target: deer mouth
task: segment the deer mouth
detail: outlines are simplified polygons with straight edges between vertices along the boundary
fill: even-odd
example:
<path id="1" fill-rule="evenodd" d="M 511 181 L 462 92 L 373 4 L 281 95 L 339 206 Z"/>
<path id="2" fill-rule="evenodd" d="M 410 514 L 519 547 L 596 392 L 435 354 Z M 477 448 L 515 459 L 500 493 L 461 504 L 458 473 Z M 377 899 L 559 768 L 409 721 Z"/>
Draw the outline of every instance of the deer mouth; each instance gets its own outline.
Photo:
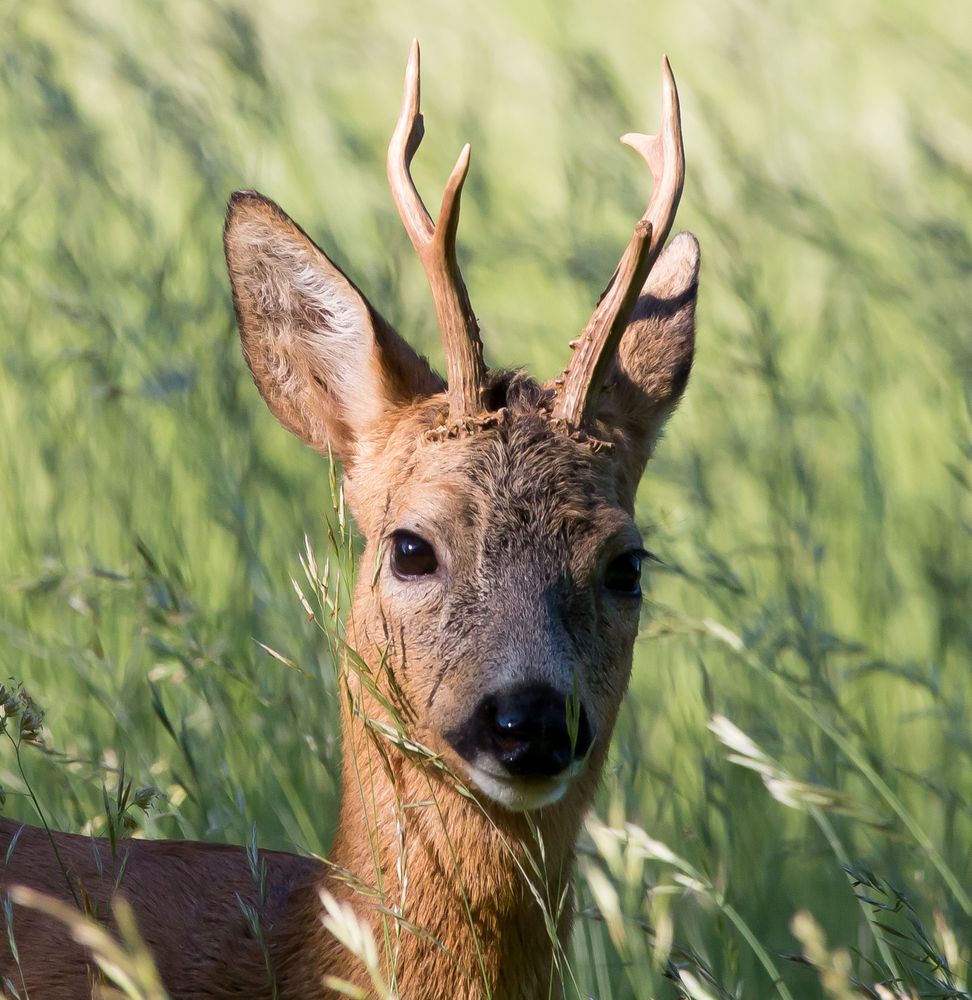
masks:
<path id="1" fill-rule="evenodd" d="M 553 778 L 516 778 L 499 772 L 485 761 L 483 766 L 467 763 L 466 768 L 470 780 L 477 790 L 494 802 L 514 812 L 524 812 L 533 811 L 556 803 L 566 794 L 572 781 L 583 770 L 584 760 L 579 760 L 572 763 L 560 776 Z"/>

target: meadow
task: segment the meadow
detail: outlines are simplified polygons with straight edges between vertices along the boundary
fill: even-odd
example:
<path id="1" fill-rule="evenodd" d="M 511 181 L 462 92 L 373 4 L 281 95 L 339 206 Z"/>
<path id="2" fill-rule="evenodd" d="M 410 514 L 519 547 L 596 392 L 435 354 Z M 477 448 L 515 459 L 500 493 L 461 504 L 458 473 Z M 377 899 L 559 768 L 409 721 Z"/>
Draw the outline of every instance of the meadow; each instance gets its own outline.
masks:
<path id="1" fill-rule="evenodd" d="M 460 238 L 462 264 L 491 363 L 553 375 L 616 262 L 649 191 L 644 169 L 617 136 L 656 127 L 661 53 L 667 51 L 680 86 L 688 170 L 679 222 L 702 241 L 698 352 L 690 388 L 644 479 L 637 512 L 657 561 L 646 573 L 643 629 L 606 779 L 582 845 L 569 996 L 623 998 L 969 997 L 972 922 L 972 5 L 954 0 L 691 0 L 644 4 L 498 0 L 485 4 L 198 0 L 130 4 L 105 0 L 5 0 L 0 16 L 0 673 L 44 708 L 43 749 L 0 739 L 4 814 L 98 835 L 134 824 L 140 835 L 208 839 L 325 853 L 334 830 L 339 762 L 335 663 L 293 591 L 307 544 L 324 560 L 334 498 L 325 463 L 278 427 L 254 389 L 239 352 L 220 240 L 229 192 L 253 186 L 278 201 L 340 262 L 396 327 L 437 364 L 442 356 L 428 289 L 386 189 L 384 162 L 410 37 L 422 39 L 426 138 L 413 170 L 421 190 L 438 191 L 462 142 L 473 143 Z"/>

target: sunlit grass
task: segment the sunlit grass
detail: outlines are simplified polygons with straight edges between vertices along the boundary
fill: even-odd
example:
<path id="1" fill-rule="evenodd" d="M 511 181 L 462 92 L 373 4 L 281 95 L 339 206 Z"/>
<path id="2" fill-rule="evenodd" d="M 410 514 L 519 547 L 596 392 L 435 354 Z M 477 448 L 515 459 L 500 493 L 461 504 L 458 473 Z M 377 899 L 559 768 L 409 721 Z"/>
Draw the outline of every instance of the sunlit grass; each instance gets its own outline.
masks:
<path id="1" fill-rule="evenodd" d="M 901 993 L 948 997 L 969 988 L 972 820 L 969 655 L 972 644 L 972 285 L 972 7 L 955 2 L 592 4 L 398 5 L 9 3 L 0 14 L 0 647 L 3 674 L 20 679 L 46 711 L 46 755 L 23 751 L 25 773 L 52 827 L 109 835 L 118 790 L 130 779 L 165 794 L 143 823 L 144 834 L 248 842 L 255 822 L 261 845 L 326 854 L 336 820 L 339 763 L 336 625 L 329 643 L 293 593 L 309 557 L 332 549 L 324 519 L 338 493 L 321 462 L 279 429 L 250 385 L 234 328 L 219 239 L 226 197 L 236 187 L 256 187 L 278 200 L 324 245 L 422 352 L 441 358 L 428 292 L 386 191 L 382 152 L 397 111 L 408 39 L 423 39 L 427 138 L 414 168 L 420 188 L 436 190 L 464 140 L 474 143 L 459 249 L 491 362 L 553 374 L 611 270 L 648 193 L 643 169 L 616 142 L 621 132 L 654 127 L 660 52 L 668 51 L 681 88 L 689 170 L 680 222 L 703 243 L 698 361 L 687 397 L 646 476 L 638 513 L 655 554 L 635 672 L 593 825 L 582 846 L 579 918 L 568 982 L 597 997 L 841 996 L 899 974 Z M 39 822 L 13 753 L 0 757 L 6 813 Z M 350 585 L 347 541 L 340 557 L 309 570 L 335 593 Z M 650 841 L 668 848 L 668 858 L 632 847 Z"/>

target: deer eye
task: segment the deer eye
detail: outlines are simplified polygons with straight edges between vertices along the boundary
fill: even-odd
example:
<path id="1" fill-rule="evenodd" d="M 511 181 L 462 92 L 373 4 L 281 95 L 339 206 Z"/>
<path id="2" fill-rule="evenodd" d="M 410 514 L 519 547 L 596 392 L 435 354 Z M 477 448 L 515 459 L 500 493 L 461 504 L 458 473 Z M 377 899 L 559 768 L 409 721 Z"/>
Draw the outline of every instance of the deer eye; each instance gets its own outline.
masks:
<path id="1" fill-rule="evenodd" d="M 620 596 L 641 596 L 641 570 L 642 560 L 647 554 L 642 550 L 632 550 L 615 557 L 606 567 L 604 583 L 607 589 Z"/>
<path id="2" fill-rule="evenodd" d="M 391 567 L 396 576 L 405 579 L 433 574 L 438 567 L 438 562 L 432 545 L 417 535 L 406 531 L 396 531 L 391 537 Z"/>

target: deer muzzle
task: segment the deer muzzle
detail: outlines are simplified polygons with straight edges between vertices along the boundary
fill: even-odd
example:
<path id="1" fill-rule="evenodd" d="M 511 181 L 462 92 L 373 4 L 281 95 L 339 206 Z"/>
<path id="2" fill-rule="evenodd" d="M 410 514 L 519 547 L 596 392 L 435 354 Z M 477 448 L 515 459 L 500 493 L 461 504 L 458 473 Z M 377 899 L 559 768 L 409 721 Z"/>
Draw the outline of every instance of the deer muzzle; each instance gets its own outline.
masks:
<path id="1" fill-rule="evenodd" d="M 538 808 L 557 800 L 565 792 L 570 780 L 581 770 L 594 738 L 586 710 L 576 697 L 545 684 L 518 684 L 486 695 L 463 725 L 447 734 L 447 741 L 469 766 L 470 776 L 481 791 L 507 807 L 519 810 Z"/>

